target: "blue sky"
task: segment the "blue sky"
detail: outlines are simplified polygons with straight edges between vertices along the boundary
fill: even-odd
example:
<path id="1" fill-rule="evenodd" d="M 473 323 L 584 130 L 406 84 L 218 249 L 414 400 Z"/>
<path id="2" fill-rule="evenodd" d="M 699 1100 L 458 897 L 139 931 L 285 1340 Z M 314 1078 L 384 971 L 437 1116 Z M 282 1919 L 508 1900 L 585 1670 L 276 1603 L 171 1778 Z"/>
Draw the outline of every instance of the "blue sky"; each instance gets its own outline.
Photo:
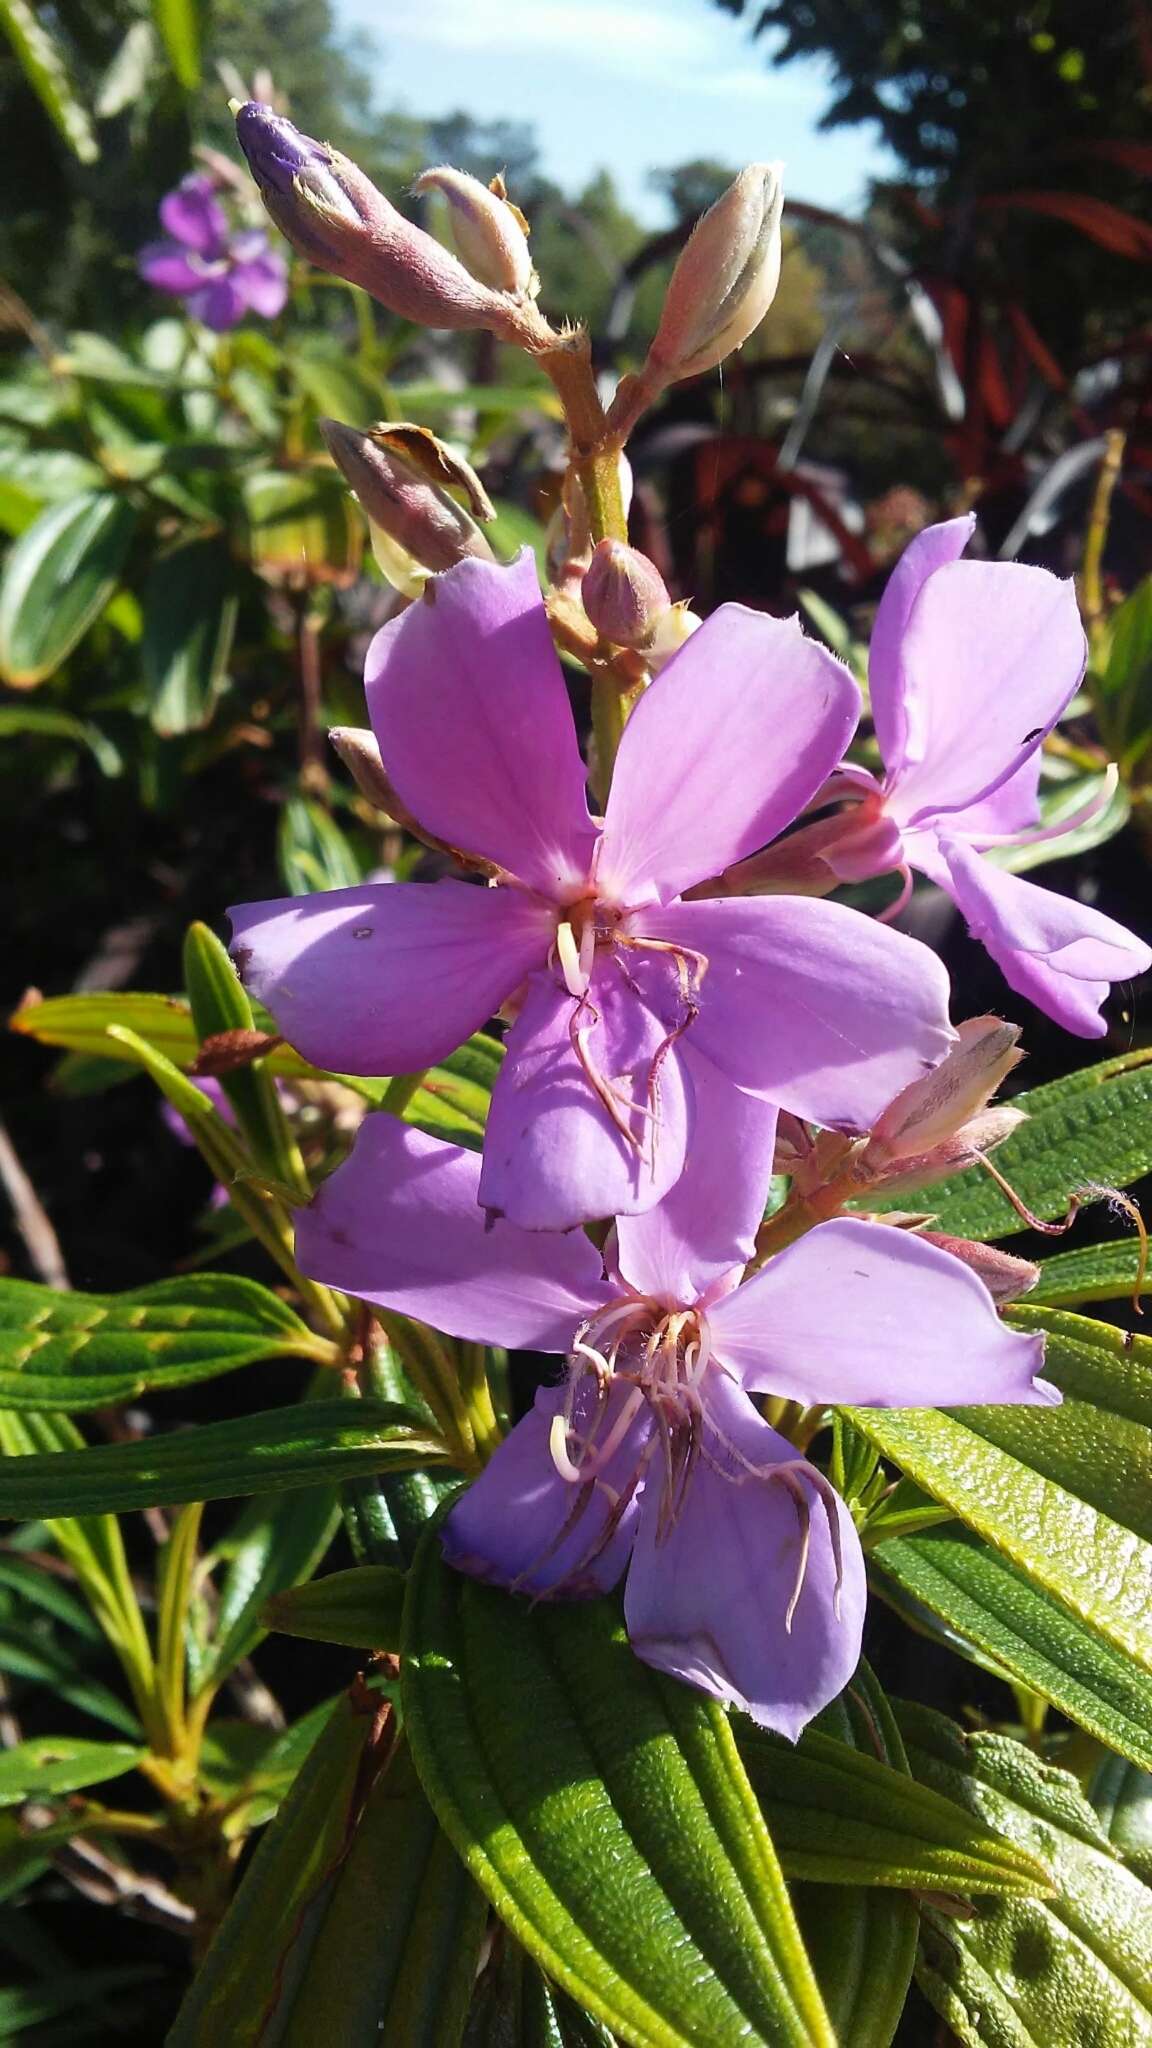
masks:
<path id="1" fill-rule="evenodd" d="M 342 25 L 369 30 L 379 51 L 376 83 L 380 104 L 435 116 L 462 108 L 480 119 L 516 118 L 535 126 L 546 171 L 569 189 L 577 189 L 600 167 L 610 168 L 628 205 L 653 226 L 665 221 L 663 203 L 645 184 L 648 170 L 705 155 L 733 164 L 784 158 L 788 188 L 798 197 L 852 211 L 872 174 L 886 170 L 888 162 L 866 127 L 818 133 L 817 121 L 830 96 L 827 73 L 819 61 L 770 68 L 764 44 L 753 45 L 745 25 L 706 0 L 392 0 L 336 0 Z"/>

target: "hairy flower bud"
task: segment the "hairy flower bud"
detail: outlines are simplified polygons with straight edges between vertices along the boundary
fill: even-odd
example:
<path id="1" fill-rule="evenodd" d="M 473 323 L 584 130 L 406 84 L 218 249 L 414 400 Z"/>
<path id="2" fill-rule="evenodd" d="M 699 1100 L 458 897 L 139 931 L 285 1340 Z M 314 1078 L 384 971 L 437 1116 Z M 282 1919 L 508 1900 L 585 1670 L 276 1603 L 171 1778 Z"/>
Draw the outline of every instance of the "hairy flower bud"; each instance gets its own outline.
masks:
<path id="1" fill-rule="evenodd" d="M 664 383 L 696 375 L 716 365 L 746 341 L 763 320 L 777 291 L 781 261 L 782 165 L 774 163 L 746 167 L 697 223 L 677 262 L 667 290 L 658 330 L 649 352 L 648 364 Z"/>
<path id="2" fill-rule="evenodd" d="M 307 136 L 265 104 L 250 101 L 234 110 L 238 138 L 270 217 L 300 254 L 317 266 L 363 288 L 391 311 L 428 327 L 448 329 L 488 328 L 513 341 L 536 341 L 552 332 L 535 310 L 477 280 L 451 253 L 401 215 L 349 158 Z"/>
<path id="3" fill-rule="evenodd" d="M 443 165 L 424 171 L 413 184 L 413 192 L 437 191 L 447 201 L 453 240 L 460 259 L 475 278 L 492 289 L 524 297 L 535 297 L 540 285 L 529 254 L 527 223 L 520 211 L 507 200 L 501 179 L 490 187 L 466 173 Z"/>
<path id="4" fill-rule="evenodd" d="M 980 1278 L 997 1304 L 1011 1302 L 1036 1286 L 1041 1276 L 1041 1268 L 1032 1262 L 1007 1253 L 995 1247 L 930 1231 L 917 1232 L 921 1239 L 934 1245 L 962 1261 Z"/>
<path id="5" fill-rule="evenodd" d="M 945 1141 L 970 1134 L 965 1127 L 985 1109 L 991 1097 L 1023 1055 L 1018 1048 L 1019 1028 L 992 1016 L 967 1020 L 958 1027 L 956 1044 L 934 1071 L 905 1088 L 891 1103 L 874 1128 L 865 1157 L 874 1166 L 921 1157 Z M 998 1143 L 1022 1118 L 1023 1112 L 1008 1110 L 998 1112 L 998 1134 L 989 1141 Z M 986 1149 L 983 1143 L 971 1149 Z"/>
<path id="6" fill-rule="evenodd" d="M 402 423 L 361 431 L 331 420 L 319 423 L 327 448 L 367 515 L 378 560 L 380 535 L 393 544 L 380 565 L 391 581 L 398 582 L 396 571 L 405 556 L 425 571 L 443 572 L 468 555 L 494 562 L 494 552 L 472 517 L 443 487 L 450 483 L 464 490 L 479 517 L 493 518 L 493 509 L 475 472 L 425 428 Z M 398 585 L 406 589 L 407 576 Z"/>
<path id="7" fill-rule="evenodd" d="M 639 551 L 619 540 L 604 538 L 596 545 L 581 583 L 585 613 L 604 640 L 641 651 L 651 643 L 660 622 L 673 604 L 656 566 Z"/>
<path id="8" fill-rule="evenodd" d="M 361 795 L 375 808 L 385 813 L 397 823 L 407 826 L 412 822 L 411 815 L 397 797 L 384 769 L 378 742 L 370 728 L 336 727 L 328 732 L 329 741 L 352 777 Z"/>

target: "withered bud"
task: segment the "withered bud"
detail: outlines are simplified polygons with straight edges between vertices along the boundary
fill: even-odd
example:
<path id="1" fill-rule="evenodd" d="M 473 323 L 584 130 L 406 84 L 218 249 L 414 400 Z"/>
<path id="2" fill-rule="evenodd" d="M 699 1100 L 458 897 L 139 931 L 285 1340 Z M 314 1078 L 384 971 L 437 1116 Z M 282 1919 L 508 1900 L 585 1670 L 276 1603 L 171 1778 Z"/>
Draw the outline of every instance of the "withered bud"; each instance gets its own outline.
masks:
<path id="1" fill-rule="evenodd" d="M 887 1108 L 874 1128 L 864 1158 L 873 1167 L 920 1157 L 959 1135 L 968 1136 L 965 1127 L 985 1109 L 992 1095 L 1023 1056 L 1018 1046 L 1019 1028 L 990 1015 L 965 1021 L 957 1029 L 957 1043 L 931 1073 L 906 1087 Z M 970 1149 L 986 1150 L 986 1142 L 998 1142 L 1024 1117 L 1021 1111 L 1001 1110 L 998 1134 Z"/>
<path id="2" fill-rule="evenodd" d="M 552 333 L 535 309 L 482 283 L 432 237 L 406 220 L 349 158 L 307 136 L 267 105 L 252 101 L 234 108 L 238 138 L 269 215 L 298 253 L 319 267 L 361 287 L 391 311 L 433 329 L 490 329 L 511 341 L 536 342 Z"/>
<path id="3" fill-rule="evenodd" d="M 776 163 L 747 166 L 697 223 L 676 264 L 666 295 L 659 325 L 643 374 L 663 384 L 694 376 L 714 367 L 749 338 L 764 318 L 776 294 L 781 264 L 782 164 Z"/>
<path id="4" fill-rule="evenodd" d="M 921 1238 L 961 1260 L 981 1279 L 998 1305 L 1013 1301 L 1036 1286 L 1041 1276 L 1041 1269 L 1037 1264 L 1005 1252 L 995 1247 L 931 1231 L 921 1231 Z"/>
<path id="5" fill-rule="evenodd" d="M 350 774 L 360 793 L 374 808 L 382 811 L 398 824 L 408 825 L 412 822 L 411 815 L 397 797 L 384 769 L 378 742 L 370 728 L 338 727 L 329 730 L 328 739 Z"/>
<path id="6" fill-rule="evenodd" d="M 403 422 L 362 431 L 331 420 L 322 420 L 320 427 L 326 446 L 367 516 L 378 561 L 381 551 L 377 544 L 381 534 L 391 546 L 384 549 L 383 572 L 405 589 L 399 570 L 406 557 L 411 561 L 417 590 L 423 580 L 418 571 L 441 572 L 469 555 L 492 563 L 495 554 L 472 516 L 450 494 L 446 484 L 460 489 L 479 518 L 492 518 L 495 512 L 474 470 L 426 429 Z"/>
<path id="7" fill-rule="evenodd" d="M 607 642 L 639 650 L 649 647 L 662 620 L 672 608 L 672 600 L 655 565 L 639 551 L 619 540 L 604 538 L 595 547 L 581 584 L 584 607 L 590 622 Z"/>
<path id="8" fill-rule="evenodd" d="M 469 174 L 443 165 L 423 171 L 411 189 L 418 193 L 438 191 L 447 203 L 453 240 L 460 259 L 475 278 L 492 289 L 523 297 L 534 298 L 540 289 L 529 251 L 527 223 L 521 211 L 507 200 L 501 179 L 488 186 Z"/>

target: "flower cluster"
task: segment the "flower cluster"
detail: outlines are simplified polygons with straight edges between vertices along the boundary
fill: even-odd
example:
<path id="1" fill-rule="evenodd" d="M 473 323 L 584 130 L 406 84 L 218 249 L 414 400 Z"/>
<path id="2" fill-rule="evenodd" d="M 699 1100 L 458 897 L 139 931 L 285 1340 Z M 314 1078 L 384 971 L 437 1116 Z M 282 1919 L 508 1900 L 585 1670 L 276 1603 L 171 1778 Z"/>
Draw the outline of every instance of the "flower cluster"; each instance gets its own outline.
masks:
<path id="1" fill-rule="evenodd" d="M 455 1567 L 533 1597 L 586 1598 L 625 1582 L 627 1627 L 637 1654 L 791 1737 L 849 1680 L 859 1654 L 866 1584 L 860 1539 L 848 1508 L 804 1452 L 826 1407 L 1058 1401 L 1042 1377 L 1042 1341 L 1007 1328 L 995 1304 L 1029 1284 L 1029 1268 L 925 1235 L 922 1216 L 867 1216 L 869 1190 L 915 1188 L 988 1153 L 1020 1116 L 989 1101 L 1017 1056 L 1015 1030 L 989 1017 L 951 1026 L 946 974 L 927 947 L 829 896 L 837 881 L 917 868 L 950 891 L 1011 982 L 1077 1031 L 1096 1032 L 1108 984 L 1152 966 L 1149 950 L 1097 913 L 1016 878 L 983 855 L 1036 829 L 1039 745 L 1079 684 L 1085 645 L 1071 587 L 1036 569 L 962 562 L 970 521 L 928 529 L 895 570 L 875 626 L 870 697 L 884 780 L 847 761 L 862 709 L 853 676 L 797 625 L 732 605 L 669 630 L 673 608 L 654 569 L 595 531 L 618 469 L 610 412 L 599 451 L 574 463 L 566 498 L 564 594 L 542 598 L 532 556 L 502 567 L 466 528 L 452 567 L 433 559 L 419 598 L 372 641 L 364 674 L 372 731 L 339 736 L 358 779 L 423 839 L 455 857 L 455 878 L 369 885 L 235 908 L 235 961 L 287 1040 L 320 1066 L 347 1074 L 414 1074 L 436 1063 L 498 1014 L 509 1027 L 481 1158 L 377 1113 L 298 1223 L 298 1259 L 310 1277 L 464 1340 L 552 1351 L 566 1363 L 446 1518 L 443 1548 Z M 410 230 L 345 160 L 243 109 L 244 143 L 284 230 L 394 303 L 443 288 L 457 318 L 530 320 L 535 283 L 501 189 L 483 198 L 454 172 L 428 174 L 454 207 L 467 288 L 446 255 L 403 280 Z M 687 247 L 660 334 L 660 377 L 696 356 L 681 331 L 689 298 L 707 361 L 743 340 L 742 307 L 761 315 L 778 259 L 778 178 L 745 174 Z M 410 549 L 453 546 L 452 479 L 398 430 L 329 444 L 366 506 Z M 557 642 L 589 668 L 602 811 L 594 812 Z M 773 1172 L 793 1183 L 784 1212 L 763 1221 Z"/>
<path id="2" fill-rule="evenodd" d="M 156 289 L 183 300 L 189 316 L 218 332 L 230 330 L 251 311 L 268 320 L 280 314 L 288 294 L 288 273 L 283 257 L 270 248 L 267 236 L 259 229 L 232 230 L 212 177 L 203 173 L 191 173 L 160 202 L 159 215 L 167 236 L 140 249 L 136 261 L 140 276 Z"/>

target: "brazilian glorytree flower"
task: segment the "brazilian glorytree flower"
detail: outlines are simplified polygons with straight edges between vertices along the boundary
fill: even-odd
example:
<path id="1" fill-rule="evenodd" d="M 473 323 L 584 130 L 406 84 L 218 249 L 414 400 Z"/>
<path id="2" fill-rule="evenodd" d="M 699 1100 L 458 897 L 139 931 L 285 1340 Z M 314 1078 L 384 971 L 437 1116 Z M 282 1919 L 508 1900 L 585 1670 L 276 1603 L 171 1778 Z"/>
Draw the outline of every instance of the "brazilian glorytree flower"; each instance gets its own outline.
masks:
<path id="1" fill-rule="evenodd" d="M 806 845 L 838 879 L 855 879 L 892 869 L 919 870 L 950 895 L 1011 986 L 1072 1032 L 1091 1038 L 1107 1030 L 1099 1011 L 1111 983 L 1143 973 L 1152 965 L 1152 951 L 1122 926 L 1090 907 L 1043 888 L 981 857 L 988 849 L 1056 835 L 1039 831 L 1038 787 L 1041 746 L 1074 695 L 1084 672 L 1086 645 L 1073 585 L 1033 566 L 960 560 L 976 522 L 970 515 L 925 529 L 907 548 L 887 586 L 874 624 L 869 671 L 872 713 L 886 772 L 882 785 L 861 770 L 847 768 L 826 793 L 859 795 L 854 813 L 805 829 Z"/>
<path id="2" fill-rule="evenodd" d="M 436 1063 L 510 1000 L 516 1011 L 489 1116 L 479 1200 L 491 1212 L 545 1230 L 652 1207 L 680 1177 L 695 1118 L 695 1090 L 714 1075 L 822 1125 L 868 1128 L 899 1089 L 939 1061 L 952 1041 L 945 974 L 928 950 L 845 907 L 805 898 L 683 902 L 682 893 L 788 826 L 834 766 L 857 718 L 857 690 L 846 670 L 791 622 L 726 605 L 690 638 L 641 699 L 623 735 L 604 820 L 590 818 L 573 718 L 530 553 L 506 569 L 468 558 L 429 584 L 425 598 L 379 632 L 369 651 L 365 684 L 385 778 L 426 835 L 487 864 L 496 887 L 463 883 L 372 885 L 234 908 L 234 956 L 249 989 L 274 1012 L 278 1030 L 310 1060 L 341 1073 L 402 1074 Z M 737 1122 L 740 1097 L 715 1114 Z"/>
<path id="3" fill-rule="evenodd" d="M 289 289 L 285 261 L 270 248 L 266 235 L 258 230 L 232 231 L 209 176 L 192 172 L 162 201 L 158 212 L 169 237 L 147 245 L 137 253 L 139 275 L 156 288 L 184 300 L 189 315 L 217 332 L 231 329 L 250 311 L 271 319 L 282 310 Z"/>
<path id="4" fill-rule="evenodd" d="M 862 1550 L 849 1512 L 822 1473 L 761 1417 L 748 1395 L 765 1391 L 803 1403 L 881 1406 L 1059 1400 L 1038 1377 L 1044 1342 L 1006 1329 L 981 1281 L 954 1257 L 912 1235 L 856 1219 L 823 1223 L 741 1283 L 771 1171 L 774 1112 L 749 1100 L 735 1149 L 719 1122 L 703 1116 L 687 1174 L 659 1208 L 620 1219 L 605 1262 L 585 1234 L 526 1232 L 503 1220 L 486 1227 L 477 1203 L 478 1157 L 425 1135 L 382 1112 L 365 1120 L 352 1153 L 297 1221 L 297 1259 L 311 1277 L 465 1339 L 567 1354 L 565 1381 L 544 1391 L 449 1515 L 442 1534 L 446 1559 L 460 1570 L 534 1597 L 584 1598 L 611 1590 L 628 1570 L 624 1609 L 632 1647 L 645 1662 L 699 1687 L 792 1739 L 849 1681 L 858 1659 L 866 1595 Z"/>

